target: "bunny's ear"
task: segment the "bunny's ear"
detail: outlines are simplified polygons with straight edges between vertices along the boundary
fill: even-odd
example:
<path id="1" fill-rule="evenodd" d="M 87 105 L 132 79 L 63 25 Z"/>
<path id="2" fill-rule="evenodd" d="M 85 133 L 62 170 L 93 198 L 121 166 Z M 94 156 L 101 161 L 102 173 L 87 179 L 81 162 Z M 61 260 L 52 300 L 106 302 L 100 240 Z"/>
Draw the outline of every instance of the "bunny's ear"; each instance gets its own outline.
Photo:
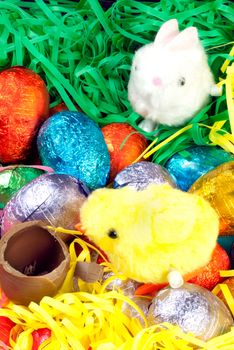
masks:
<path id="1" fill-rule="evenodd" d="M 179 33 L 168 45 L 171 49 L 189 49 L 197 45 L 199 42 L 198 32 L 196 28 L 194 27 L 189 27 Z"/>
<path id="2" fill-rule="evenodd" d="M 160 28 L 155 38 L 154 43 L 154 44 L 158 46 L 158 45 L 162 46 L 167 44 L 179 34 L 178 25 L 178 23 L 176 19 L 171 19 L 163 24 Z"/>

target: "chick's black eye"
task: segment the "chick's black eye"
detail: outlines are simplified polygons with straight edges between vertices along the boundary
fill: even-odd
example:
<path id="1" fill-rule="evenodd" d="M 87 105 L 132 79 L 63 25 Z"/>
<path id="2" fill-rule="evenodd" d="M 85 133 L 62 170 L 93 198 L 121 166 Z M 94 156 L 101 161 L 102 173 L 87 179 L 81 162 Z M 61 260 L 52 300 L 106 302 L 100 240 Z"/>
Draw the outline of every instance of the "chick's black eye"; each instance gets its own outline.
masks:
<path id="1" fill-rule="evenodd" d="M 112 229 L 108 232 L 108 236 L 113 239 L 119 238 L 118 237 L 118 235 L 116 231 Z"/>
<path id="2" fill-rule="evenodd" d="M 178 80 L 178 84 L 181 86 L 185 85 L 186 80 L 184 79 L 186 78 L 182 77 Z"/>

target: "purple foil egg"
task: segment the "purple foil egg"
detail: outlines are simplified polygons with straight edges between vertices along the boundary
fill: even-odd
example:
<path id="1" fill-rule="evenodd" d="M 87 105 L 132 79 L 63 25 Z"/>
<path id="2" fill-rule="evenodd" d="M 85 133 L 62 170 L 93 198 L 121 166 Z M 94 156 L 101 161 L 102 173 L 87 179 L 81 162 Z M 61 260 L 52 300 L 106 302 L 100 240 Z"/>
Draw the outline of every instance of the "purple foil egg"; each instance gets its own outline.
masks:
<path id="1" fill-rule="evenodd" d="M 148 185 L 152 183 L 157 184 L 167 183 L 173 187 L 177 187 L 173 179 L 170 175 L 167 170 L 158 164 L 146 161 L 142 161 L 131 165 L 127 167 L 123 170 L 115 177 L 114 182 L 114 188 L 117 188 L 127 186 L 127 185 L 133 187 L 137 190 L 141 190 L 145 189 Z"/>
<path id="2" fill-rule="evenodd" d="M 3 235 L 15 224 L 22 222 L 38 220 L 55 227 L 59 226 L 68 229 L 74 229 L 74 225 L 78 223 L 80 219 L 79 212 L 82 205 L 86 199 L 89 193 L 89 191 L 83 183 L 71 176 L 63 174 L 56 174 L 43 174 L 26 185 L 14 195 L 4 208 L 2 216 L 1 235 Z"/>

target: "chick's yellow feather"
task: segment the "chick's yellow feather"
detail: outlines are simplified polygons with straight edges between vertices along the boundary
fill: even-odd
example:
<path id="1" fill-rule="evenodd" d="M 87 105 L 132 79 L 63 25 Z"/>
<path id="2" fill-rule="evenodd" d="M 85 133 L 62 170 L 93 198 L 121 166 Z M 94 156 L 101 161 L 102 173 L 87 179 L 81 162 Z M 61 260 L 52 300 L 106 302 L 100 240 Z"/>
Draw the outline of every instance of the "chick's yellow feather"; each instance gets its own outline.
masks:
<path id="1" fill-rule="evenodd" d="M 170 269 L 176 269 L 185 275 L 207 264 L 215 247 L 219 224 L 217 215 L 208 202 L 196 195 L 183 192 L 165 185 L 151 185 L 143 191 L 137 191 L 129 187 L 118 189 L 98 189 L 91 194 L 81 209 L 81 221 L 88 237 L 102 249 L 106 252 L 112 263 L 118 271 L 123 273 L 128 277 L 140 282 L 163 283 L 167 281 L 167 275 Z"/>

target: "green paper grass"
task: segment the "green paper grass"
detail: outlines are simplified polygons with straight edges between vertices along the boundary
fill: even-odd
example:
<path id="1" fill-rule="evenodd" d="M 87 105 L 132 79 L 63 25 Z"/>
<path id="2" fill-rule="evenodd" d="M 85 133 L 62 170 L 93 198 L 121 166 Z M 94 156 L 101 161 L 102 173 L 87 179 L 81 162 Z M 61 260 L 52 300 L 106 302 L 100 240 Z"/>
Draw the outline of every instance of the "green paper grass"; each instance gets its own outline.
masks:
<path id="1" fill-rule="evenodd" d="M 127 122 L 141 132 L 150 140 L 155 139 L 153 133 L 147 133 L 136 127 L 142 118 L 133 112 L 127 98 L 127 85 L 129 77 L 132 56 L 136 48 L 153 40 L 156 33 L 161 25 L 170 18 L 177 18 L 182 29 L 192 25 L 198 28 L 200 37 L 209 57 L 209 61 L 217 81 L 221 74 L 220 69 L 233 44 L 234 8 L 232 1 L 214 0 L 207 1 L 163 0 L 159 2 L 139 2 L 131 0 L 118 0 L 105 12 L 97 0 L 65 1 L 52 0 L 45 2 L 41 0 L 30 2 L 14 0 L 0 1 L 0 38 L 1 42 L 0 69 L 4 69 L 14 65 L 23 65 L 32 69 L 39 74 L 46 82 L 51 98 L 51 106 L 63 100 L 69 109 L 75 110 L 77 105 L 90 117 L 101 126 L 114 122 Z M 209 129 L 200 127 L 197 123 L 204 123 L 211 126 L 216 120 L 227 120 L 225 130 L 230 131 L 225 95 L 213 99 L 212 103 L 199 112 L 190 123 L 194 127 L 178 137 L 162 148 L 153 155 L 153 161 L 163 164 L 176 152 L 181 151 L 194 144 L 203 145 L 208 143 Z M 159 143 L 180 129 L 160 126 L 157 132 Z"/>

